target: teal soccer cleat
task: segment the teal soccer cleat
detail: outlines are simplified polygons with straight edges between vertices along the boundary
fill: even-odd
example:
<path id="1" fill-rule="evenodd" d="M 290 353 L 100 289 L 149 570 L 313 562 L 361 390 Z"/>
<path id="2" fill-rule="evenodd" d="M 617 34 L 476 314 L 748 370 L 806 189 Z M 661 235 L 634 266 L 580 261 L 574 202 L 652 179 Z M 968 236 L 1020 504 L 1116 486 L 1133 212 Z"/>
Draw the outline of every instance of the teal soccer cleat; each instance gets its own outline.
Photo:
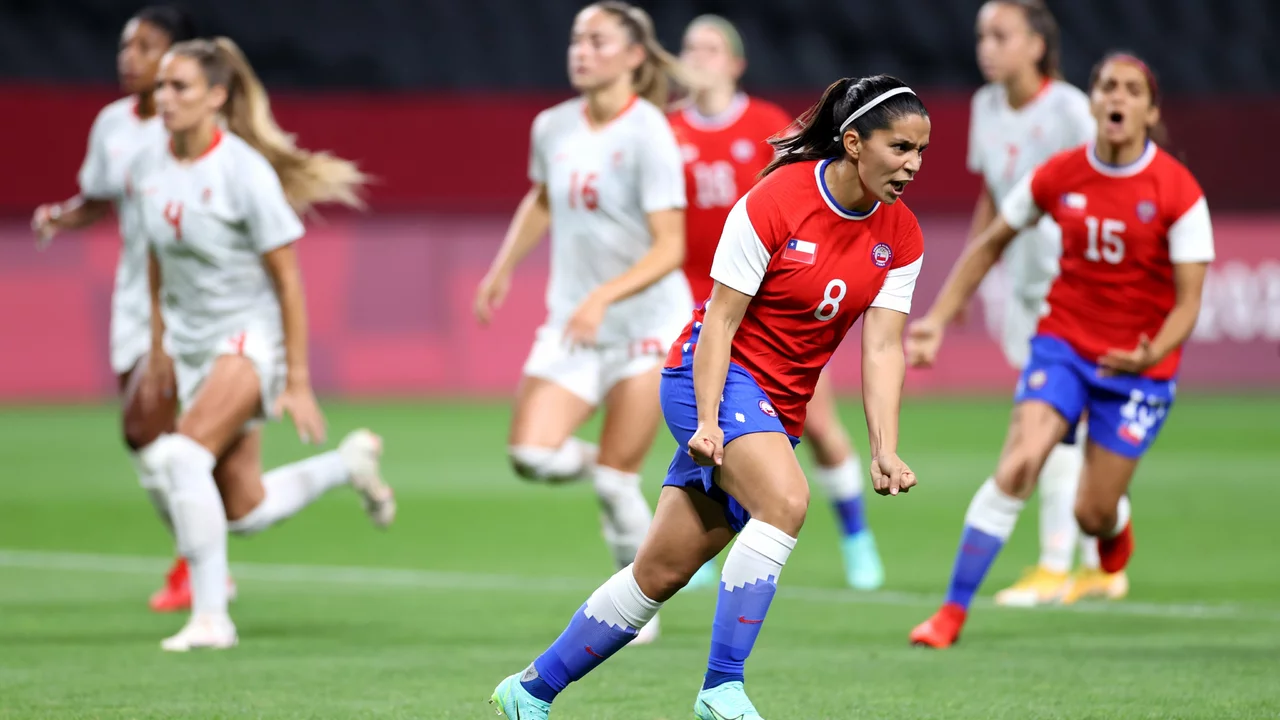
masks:
<path id="1" fill-rule="evenodd" d="M 845 566 L 847 582 L 852 588 L 860 590 L 877 590 L 884 584 L 884 568 L 873 535 L 868 528 L 856 534 L 843 539 L 842 552 Z"/>
<path id="2" fill-rule="evenodd" d="M 700 692 L 694 706 L 696 720 L 763 720 L 746 695 L 742 683 L 734 681 Z"/>
<path id="3" fill-rule="evenodd" d="M 721 578 L 720 570 L 714 559 L 702 565 L 699 569 L 686 585 L 686 589 L 693 590 L 713 589 L 718 589 Z"/>
<path id="4" fill-rule="evenodd" d="M 495 690 L 490 700 L 490 704 L 496 707 L 498 715 L 504 715 L 511 720 L 548 720 L 550 704 L 533 696 L 525 690 L 521 684 L 521 674 L 516 674 L 505 679 Z"/>

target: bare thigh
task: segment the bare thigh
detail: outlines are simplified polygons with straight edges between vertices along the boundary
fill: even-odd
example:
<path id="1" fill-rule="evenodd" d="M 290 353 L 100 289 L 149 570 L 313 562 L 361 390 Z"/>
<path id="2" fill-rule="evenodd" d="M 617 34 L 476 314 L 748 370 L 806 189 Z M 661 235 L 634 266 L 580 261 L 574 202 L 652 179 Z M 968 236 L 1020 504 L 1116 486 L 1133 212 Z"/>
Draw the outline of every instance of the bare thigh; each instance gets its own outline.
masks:
<path id="1" fill-rule="evenodd" d="M 1020 402 L 1013 410 L 1010 424 L 994 477 L 997 486 L 1006 494 L 1023 499 L 1029 497 L 1036 487 L 1037 480 L 1044 463 L 1052 449 L 1063 439 L 1068 429 L 1068 424 L 1065 418 L 1049 404 L 1036 400 Z"/>
<path id="2" fill-rule="evenodd" d="M 824 372 L 819 378 L 813 395 L 807 406 L 804 433 L 805 444 L 809 447 L 815 462 L 822 467 L 835 467 L 843 464 L 854 454 L 847 430 L 839 418 L 833 386 Z"/>
<path id="3" fill-rule="evenodd" d="M 717 484 L 736 499 L 755 519 L 767 523 L 792 536 L 796 537 L 804 522 L 809 500 L 809 486 L 788 438 L 779 432 L 759 432 L 738 437 L 724 447 L 723 465 L 717 469 Z"/>
<path id="4" fill-rule="evenodd" d="M 243 518 L 259 505 L 265 497 L 265 489 L 262 483 L 262 464 L 261 460 L 262 432 L 260 427 L 238 435 L 218 460 L 213 475 L 224 503 L 227 519 L 233 521 Z"/>
<path id="5" fill-rule="evenodd" d="M 166 387 L 153 387 L 154 381 L 150 379 L 147 372 L 149 356 L 144 354 L 131 371 L 118 376 L 122 400 L 122 429 L 126 445 L 133 450 L 138 450 L 148 445 L 163 433 L 175 430 L 178 406 L 176 387 L 171 381 Z"/>
<path id="6" fill-rule="evenodd" d="M 720 505 L 698 490 L 667 486 L 662 488 L 652 523 L 633 565 L 633 573 L 642 592 L 651 599 L 664 603 L 685 586 L 698 569 L 727 546 L 734 536 Z"/>
<path id="7" fill-rule="evenodd" d="M 577 395 L 549 380 L 524 375 L 519 386 L 508 441 L 509 446 L 559 447 L 591 416 L 595 408 Z"/>
<path id="8" fill-rule="evenodd" d="M 1076 500 L 1076 517 L 1084 534 L 1096 536 L 1107 536 L 1116 527 L 1118 502 L 1127 493 L 1139 460 L 1119 455 L 1089 440 L 1086 446 L 1084 466 Z"/>
<path id="9" fill-rule="evenodd" d="M 630 473 L 639 472 L 656 436 L 661 420 L 661 409 L 659 399 L 660 369 L 656 367 L 649 371 L 620 381 L 613 386 L 605 398 L 605 414 L 599 445 L 598 464 Z"/>
<path id="10" fill-rule="evenodd" d="M 243 432 L 244 425 L 258 415 L 261 405 L 261 387 L 255 367 L 248 358 L 237 355 L 223 355 L 216 359 L 211 370 L 177 424 L 177 432 L 194 440 L 208 450 L 216 457 L 222 457 Z"/>

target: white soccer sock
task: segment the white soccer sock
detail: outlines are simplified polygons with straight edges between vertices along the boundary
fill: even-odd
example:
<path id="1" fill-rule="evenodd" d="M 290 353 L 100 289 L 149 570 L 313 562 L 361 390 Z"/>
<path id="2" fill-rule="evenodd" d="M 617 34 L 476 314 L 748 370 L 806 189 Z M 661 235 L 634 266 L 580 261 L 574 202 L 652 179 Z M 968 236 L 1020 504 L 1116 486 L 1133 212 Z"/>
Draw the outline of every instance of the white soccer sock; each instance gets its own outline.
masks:
<path id="1" fill-rule="evenodd" d="M 747 522 L 727 556 L 722 571 L 722 585 L 731 591 L 772 577 L 775 584 L 798 539 L 769 524 L 753 518 Z"/>
<path id="2" fill-rule="evenodd" d="M 226 615 L 228 595 L 227 525 L 224 506 L 212 475 L 216 460 L 212 453 L 188 437 L 176 434 L 165 434 L 156 443 L 164 443 L 165 469 L 169 505 L 172 514 L 179 552 L 189 564 L 193 615 Z"/>
<path id="3" fill-rule="evenodd" d="M 632 563 L 649 528 L 652 518 L 650 507 L 640 488 L 640 475 L 602 466 L 595 466 L 593 474 L 593 482 L 602 510 L 601 517 L 603 536 L 619 568 L 626 567 Z"/>
<path id="4" fill-rule="evenodd" d="M 264 498 L 254 509 L 240 519 L 230 522 L 228 526 L 230 531 L 239 535 L 252 535 L 292 516 L 333 488 L 350 481 L 351 474 L 338 451 L 330 451 L 268 472 L 263 476 Z"/>
<path id="5" fill-rule="evenodd" d="M 621 628 L 629 627 L 638 631 L 651 621 L 657 614 L 663 603 L 651 599 L 644 595 L 635 579 L 632 565 L 629 564 L 610 578 L 588 598 L 585 608 L 585 615 L 589 618 Z"/>
<path id="6" fill-rule="evenodd" d="M 1130 522 L 1131 516 L 1131 504 L 1128 496 L 1124 495 L 1120 499 L 1117 505 L 1117 518 L 1116 523 L 1113 529 L 1107 536 L 1109 538 L 1120 534 Z"/>
<path id="7" fill-rule="evenodd" d="M 160 520 L 172 536 L 174 529 L 167 496 L 164 487 L 164 480 L 162 464 L 163 458 L 158 457 L 154 449 L 157 443 L 153 442 L 138 451 L 130 451 L 129 456 L 138 477 L 140 486 L 144 489 Z"/>
<path id="8" fill-rule="evenodd" d="M 1053 572 L 1064 573 L 1070 569 L 1071 561 L 1080 533 L 1074 510 L 1076 496 L 1083 464 L 1083 447 L 1079 444 L 1071 445 L 1059 444 L 1052 449 L 1041 471 L 1038 483 L 1040 507 L 1040 567 Z"/>
<path id="9" fill-rule="evenodd" d="M 998 488 L 993 478 L 988 478 L 975 494 L 965 515 L 965 524 L 989 535 L 996 537 L 1002 541 L 1007 541 L 1011 535 L 1019 515 L 1025 504 L 1024 500 L 1008 495 Z"/>
<path id="10" fill-rule="evenodd" d="M 1097 538 L 1080 533 L 1079 536 L 1080 560 L 1081 566 L 1087 569 L 1096 571 L 1100 569 L 1100 558 Z"/>
<path id="11" fill-rule="evenodd" d="M 569 482 L 585 479 L 594 463 L 598 452 L 596 445 L 571 436 L 559 448 L 525 445 L 510 446 L 508 450 L 509 456 L 522 475 L 530 479 L 554 483 Z"/>
<path id="12" fill-rule="evenodd" d="M 862 471 L 860 461 L 857 455 L 853 454 L 844 462 L 834 467 L 824 467 L 816 464 L 813 470 L 813 476 L 829 500 L 834 503 L 850 500 L 859 496 L 863 493 Z"/>

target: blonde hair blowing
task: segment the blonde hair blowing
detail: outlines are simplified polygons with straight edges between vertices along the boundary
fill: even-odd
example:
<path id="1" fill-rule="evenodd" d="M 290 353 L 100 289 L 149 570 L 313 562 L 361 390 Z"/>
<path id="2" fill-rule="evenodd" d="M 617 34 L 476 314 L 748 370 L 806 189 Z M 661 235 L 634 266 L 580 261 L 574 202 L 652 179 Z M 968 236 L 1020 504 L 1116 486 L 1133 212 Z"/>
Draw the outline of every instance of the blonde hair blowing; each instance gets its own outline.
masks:
<path id="1" fill-rule="evenodd" d="M 647 12 L 622 0 L 602 0 L 591 5 L 615 16 L 627 31 L 632 42 L 641 44 L 645 51 L 645 60 L 633 73 L 633 85 L 636 93 L 660 108 L 665 107 L 670 99 L 671 81 L 687 85 L 683 69 L 678 59 L 662 47 L 657 39 L 653 23 Z"/>
<path id="2" fill-rule="evenodd" d="M 198 60 L 210 85 L 221 85 L 227 89 L 227 99 L 221 110 L 228 128 L 263 155 L 276 172 L 290 205 L 301 215 L 319 203 L 338 203 L 359 209 L 365 205 L 357 193 L 369 178 L 353 163 L 326 152 L 313 152 L 297 147 L 294 135 L 284 132 L 276 122 L 264 87 L 239 47 L 229 38 L 219 37 L 212 40 L 192 40 L 172 45 L 171 52 Z"/>

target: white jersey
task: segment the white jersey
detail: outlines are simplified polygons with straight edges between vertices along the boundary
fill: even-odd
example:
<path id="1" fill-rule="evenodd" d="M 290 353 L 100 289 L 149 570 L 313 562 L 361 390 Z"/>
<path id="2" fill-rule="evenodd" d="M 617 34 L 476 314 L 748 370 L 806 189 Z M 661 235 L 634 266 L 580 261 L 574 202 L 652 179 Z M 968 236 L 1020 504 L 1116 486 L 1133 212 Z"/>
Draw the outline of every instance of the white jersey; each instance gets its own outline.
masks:
<path id="1" fill-rule="evenodd" d="M 540 113 L 533 124 L 529 179 L 546 186 L 551 216 L 551 266 L 547 297 L 549 326 L 562 327 L 592 291 L 630 269 L 650 250 L 652 242 L 647 215 L 652 212 L 686 207 L 683 160 L 673 133 L 663 113 L 650 102 L 638 98 L 605 127 L 594 128 L 588 123 L 582 98 L 567 101 Z M 609 307 L 597 336 L 600 345 L 614 345 L 657 335 L 679 333 L 694 302 L 684 273 L 678 268 L 651 286 Z"/>
<path id="2" fill-rule="evenodd" d="M 181 161 L 173 156 L 166 141 L 141 151 L 130 169 L 131 211 L 159 261 L 161 272 L 161 295 L 168 342 L 176 356 L 205 354 L 236 333 L 252 332 L 283 340 L 278 297 L 261 255 L 296 241 L 303 235 L 303 225 L 287 201 L 277 175 L 265 158 L 240 138 L 222 130 L 209 150 L 194 160 Z"/>
<path id="3" fill-rule="evenodd" d="M 141 148 L 163 142 L 164 128 L 158 117 L 143 120 L 136 113 L 136 98 L 126 96 L 101 109 L 92 126 L 86 154 L 78 175 L 80 194 L 85 198 L 112 201 L 116 206 L 122 245 L 117 267 L 111 317 L 111 363 L 116 372 L 127 372 L 148 347 L 149 303 L 146 268 L 147 264 L 146 243 L 131 225 L 133 215 L 121 211 L 121 204 L 126 193 L 125 175 L 130 163 Z"/>
<path id="4" fill-rule="evenodd" d="M 1096 123 L 1091 114 L 1088 97 L 1074 86 L 1059 80 L 1050 80 L 1030 102 L 1016 110 L 1010 107 L 1004 85 L 989 84 L 976 91 L 972 101 L 967 165 L 971 171 L 981 175 L 998 208 L 1017 182 L 1056 153 L 1082 145 L 1096 135 Z M 1027 302 L 1037 302 L 1044 298 L 1057 271 L 1061 247 L 1060 231 L 1047 215 L 1038 225 L 1019 234 L 1003 255 L 1003 264 L 1014 295 Z"/>

